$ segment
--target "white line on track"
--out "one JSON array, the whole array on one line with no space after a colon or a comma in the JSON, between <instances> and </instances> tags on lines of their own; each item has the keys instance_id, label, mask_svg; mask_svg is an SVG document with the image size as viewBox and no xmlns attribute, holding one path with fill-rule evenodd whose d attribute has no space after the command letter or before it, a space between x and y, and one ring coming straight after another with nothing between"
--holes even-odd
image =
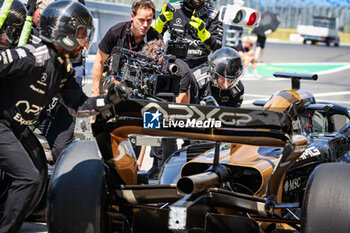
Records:
<instances>
[{"instance_id":1,"label":"white line on track","mask_svg":"<svg viewBox=\"0 0 350 233\"><path fill-rule=\"evenodd\" d=\"M335 92L323 93L319 93L313 94L315 98L316 97L320 97L325 98L323 97L339 96L350 95L350 91L342 91L340 92ZM322 101L328 102L350 105L350 101L334 100L317 99L318 102L324 102ZM266 95L248 94L244 94L245 97L249 97L265 99L267 100L270 96L271 95ZM255 99L253 100L247 100L243 101L242 105L251 105L255 100Z\"/></svg>"},{"instance_id":2,"label":"white line on track","mask_svg":"<svg viewBox=\"0 0 350 233\"><path fill-rule=\"evenodd\" d=\"M342 91L338 92L334 92L324 93L312 94L316 97L319 97L332 96L349 95L350 95L350 91Z\"/></svg>"}]
</instances>

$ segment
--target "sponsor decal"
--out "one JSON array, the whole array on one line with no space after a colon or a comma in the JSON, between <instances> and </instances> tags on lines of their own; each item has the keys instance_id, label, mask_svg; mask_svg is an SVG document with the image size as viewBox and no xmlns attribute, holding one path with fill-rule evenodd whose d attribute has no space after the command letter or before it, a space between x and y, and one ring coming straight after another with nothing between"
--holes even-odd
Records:
<instances>
[{"instance_id":1,"label":"sponsor decal","mask_svg":"<svg viewBox=\"0 0 350 233\"><path fill-rule=\"evenodd\" d=\"M40 113L43 108L44 107L42 107L32 104L25 100L21 100L16 103L16 107L22 106L21 107L23 108L24 106L24 112L28 114L33 113L31 114L37 115ZM19 113L15 113L17 114L13 117L14 120L18 122L22 125L30 125L32 121L33 120L27 120ZM20 110L16 110L18 111L20 112Z\"/></svg>"},{"instance_id":2,"label":"sponsor decal","mask_svg":"<svg viewBox=\"0 0 350 233\"><path fill-rule=\"evenodd\" d=\"M301 124L299 118L298 120L292 121L292 126L293 130L299 130L301 127L302 129Z\"/></svg>"},{"instance_id":3,"label":"sponsor decal","mask_svg":"<svg viewBox=\"0 0 350 233\"><path fill-rule=\"evenodd\" d=\"M174 25L177 26L183 27L182 26L182 22L181 18L176 18L175 21Z\"/></svg>"},{"instance_id":4,"label":"sponsor decal","mask_svg":"<svg viewBox=\"0 0 350 233\"><path fill-rule=\"evenodd\" d=\"M284 190L286 193L292 191L301 187L301 178L299 177L297 178L291 179L287 179L285 182L284 186Z\"/></svg>"},{"instance_id":5,"label":"sponsor decal","mask_svg":"<svg viewBox=\"0 0 350 233\"><path fill-rule=\"evenodd\" d=\"M47 86L47 84L42 82L38 80L36 82L41 85L43 86Z\"/></svg>"},{"instance_id":6,"label":"sponsor decal","mask_svg":"<svg viewBox=\"0 0 350 233\"><path fill-rule=\"evenodd\" d=\"M1 55L3 60L3 64L8 64L8 60L7 55L5 51L4 51L0 53L2 54Z\"/></svg>"},{"instance_id":7,"label":"sponsor decal","mask_svg":"<svg viewBox=\"0 0 350 233\"><path fill-rule=\"evenodd\" d=\"M318 148L314 147L313 145L312 147L306 148L302 155L299 157L297 161L303 160L306 159L317 156L321 155L321 153Z\"/></svg>"},{"instance_id":8,"label":"sponsor decal","mask_svg":"<svg viewBox=\"0 0 350 233\"><path fill-rule=\"evenodd\" d=\"M12 63L13 62L13 58L10 50L8 48L6 51L9 63Z\"/></svg>"},{"instance_id":9,"label":"sponsor decal","mask_svg":"<svg viewBox=\"0 0 350 233\"><path fill-rule=\"evenodd\" d=\"M18 48L17 50L16 48L17 55L18 53L19 59L21 59L27 57L27 55L24 49L20 48Z\"/></svg>"},{"instance_id":10,"label":"sponsor decal","mask_svg":"<svg viewBox=\"0 0 350 233\"><path fill-rule=\"evenodd\" d=\"M223 103L227 103L229 101L229 97L227 96L222 96L221 99L222 104Z\"/></svg>"},{"instance_id":11,"label":"sponsor decal","mask_svg":"<svg viewBox=\"0 0 350 233\"><path fill-rule=\"evenodd\" d=\"M70 38L66 37L63 39L63 43L68 46L71 47L75 44L74 43Z\"/></svg>"},{"instance_id":12,"label":"sponsor decal","mask_svg":"<svg viewBox=\"0 0 350 233\"><path fill-rule=\"evenodd\" d=\"M228 112L218 108L214 108L207 112L203 112L199 107L193 106L170 104L167 105L167 110L171 110L172 114L169 113L158 104L156 103L149 103L142 109L143 117L143 124L144 128L154 128L158 129L162 127L163 128L221 128L222 124L229 125L235 125L237 126L246 124L252 120L252 118L249 114L245 113L233 112ZM157 109L157 111L153 110Z\"/></svg>"},{"instance_id":13,"label":"sponsor decal","mask_svg":"<svg viewBox=\"0 0 350 233\"><path fill-rule=\"evenodd\" d=\"M18 122L22 125L30 125L32 121L30 120L25 120L20 113L16 113L16 114L13 118L14 120Z\"/></svg>"},{"instance_id":14,"label":"sponsor decal","mask_svg":"<svg viewBox=\"0 0 350 233\"><path fill-rule=\"evenodd\" d=\"M203 45L204 43L199 40L187 40L185 41L190 42L190 46L194 46L197 47Z\"/></svg>"},{"instance_id":15,"label":"sponsor decal","mask_svg":"<svg viewBox=\"0 0 350 233\"><path fill-rule=\"evenodd\" d=\"M29 114L32 113L35 115L38 115L43 108L43 107L38 106L33 104L31 105L28 101L24 100L23 100L16 102L16 107L19 107L21 105L25 105L25 113Z\"/></svg>"},{"instance_id":16,"label":"sponsor decal","mask_svg":"<svg viewBox=\"0 0 350 233\"><path fill-rule=\"evenodd\" d=\"M301 152L303 152L305 150L306 146L307 145L297 145L296 147L295 145L294 152L298 153Z\"/></svg>"},{"instance_id":17,"label":"sponsor decal","mask_svg":"<svg viewBox=\"0 0 350 233\"><path fill-rule=\"evenodd\" d=\"M45 94L45 91L44 91L39 88L36 88L33 84L29 86L31 87L30 88L34 91L42 95Z\"/></svg>"},{"instance_id":18,"label":"sponsor decal","mask_svg":"<svg viewBox=\"0 0 350 233\"><path fill-rule=\"evenodd\" d=\"M42 73L40 79L41 82L46 82L47 78L47 73Z\"/></svg>"},{"instance_id":19,"label":"sponsor decal","mask_svg":"<svg viewBox=\"0 0 350 233\"><path fill-rule=\"evenodd\" d=\"M202 55L203 51L201 49L197 49L193 50L194 49L188 49L188 54L201 55Z\"/></svg>"}]
</instances>

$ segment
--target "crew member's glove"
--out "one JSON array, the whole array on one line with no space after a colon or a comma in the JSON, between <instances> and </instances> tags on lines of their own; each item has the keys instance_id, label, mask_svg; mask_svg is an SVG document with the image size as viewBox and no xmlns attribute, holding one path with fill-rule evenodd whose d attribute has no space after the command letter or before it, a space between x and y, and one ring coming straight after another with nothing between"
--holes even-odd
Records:
<instances>
[{"instance_id":1,"label":"crew member's glove","mask_svg":"<svg viewBox=\"0 0 350 233\"><path fill-rule=\"evenodd\" d=\"M159 33L162 33L163 31L164 25L169 21L173 19L173 12L169 10L167 12L167 4L165 4L162 10L157 19L152 27Z\"/></svg>"},{"instance_id":2,"label":"crew member's glove","mask_svg":"<svg viewBox=\"0 0 350 233\"><path fill-rule=\"evenodd\" d=\"M189 24L196 29L197 29L197 34L201 41L203 42L210 38L211 37L211 33L205 28L205 22L199 18L194 16L192 16L190 21Z\"/></svg>"},{"instance_id":3,"label":"crew member's glove","mask_svg":"<svg viewBox=\"0 0 350 233\"><path fill-rule=\"evenodd\" d=\"M36 10L37 6L37 1L35 0L28 0L26 6L28 11L28 15L31 16L33 16L33 12Z\"/></svg>"},{"instance_id":4,"label":"crew member's glove","mask_svg":"<svg viewBox=\"0 0 350 233\"><path fill-rule=\"evenodd\" d=\"M116 104L122 101L126 101L128 99L128 95L127 91L123 85L116 85L113 83L108 87L108 91L106 96L105 97L105 103L108 104Z\"/></svg>"},{"instance_id":5,"label":"crew member's glove","mask_svg":"<svg viewBox=\"0 0 350 233\"><path fill-rule=\"evenodd\" d=\"M107 110L112 107L112 106L128 99L128 94L124 86L120 85L115 85L113 82L109 87L106 95L97 97L96 102L96 110L99 112L103 112L106 110Z\"/></svg>"}]
</instances>

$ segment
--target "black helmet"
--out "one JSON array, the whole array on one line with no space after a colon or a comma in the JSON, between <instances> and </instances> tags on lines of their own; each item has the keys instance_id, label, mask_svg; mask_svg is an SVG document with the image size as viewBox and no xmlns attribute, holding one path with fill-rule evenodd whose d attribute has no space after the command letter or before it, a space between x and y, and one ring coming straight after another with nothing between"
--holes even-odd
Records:
<instances>
[{"instance_id":1,"label":"black helmet","mask_svg":"<svg viewBox=\"0 0 350 233\"><path fill-rule=\"evenodd\" d=\"M85 6L78 2L74 1L56 1L50 4L45 8L41 14L39 26L40 36L43 40L54 44L62 49L68 53L74 51L79 45L77 37L77 32L80 27L86 28L88 31L88 43L92 39L93 31L94 31L92 14L90 12Z\"/></svg>"},{"instance_id":2,"label":"black helmet","mask_svg":"<svg viewBox=\"0 0 350 233\"><path fill-rule=\"evenodd\" d=\"M22 29L24 23L26 18L27 13L27 9L26 8L22 2L18 0L13 0L11 7L4 22L3 23L0 27L0 35L6 34L7 36L7 42L9 46L15 46L18 42ZM4 2L4 0L0 0L0 7L2 7Z\"/></svg>"},{"instance_id":3,"label":"black helmet","mask_svg":"<svg viewBox=\"0 0 350 233\"><path fill-rule=\"evenodd\" d=\"M209 58L209 70L215 86L217 84L218 76L220 76L230 81L229 87L235 86L238 82L243 70L243 66L242 59L239 53L235 50L231 48L227 47L222 47L224 48L219 49L212 54Z\"/></svg>"}]
</instances>

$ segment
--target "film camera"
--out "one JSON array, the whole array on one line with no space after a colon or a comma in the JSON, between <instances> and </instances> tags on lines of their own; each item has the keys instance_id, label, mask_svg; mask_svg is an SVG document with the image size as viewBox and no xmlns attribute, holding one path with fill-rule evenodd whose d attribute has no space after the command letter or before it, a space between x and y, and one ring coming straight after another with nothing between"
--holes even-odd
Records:
<instances>
[{"instance_id":1,"label":"film camera","mask_svg":"<svg viewBox=\"0 0 350 233\"><path fill-rule=\"evenodd\" d=\"M175 59L174 56L163 55L163 62L159 63L159 58L154 58L141 53L133 51L117 46L113 48L112 55L109 59L110 67L109 66L110 74L104 83L104 88L108 87L111 82L119 82L126 86L129 92L135 97L146 99L152 98L159 100L174 101L175 97L179 94L179 85L181 77L177 75L178 69L177 65L172 63L172 59Z\"/></svg>"}]
</instances>

